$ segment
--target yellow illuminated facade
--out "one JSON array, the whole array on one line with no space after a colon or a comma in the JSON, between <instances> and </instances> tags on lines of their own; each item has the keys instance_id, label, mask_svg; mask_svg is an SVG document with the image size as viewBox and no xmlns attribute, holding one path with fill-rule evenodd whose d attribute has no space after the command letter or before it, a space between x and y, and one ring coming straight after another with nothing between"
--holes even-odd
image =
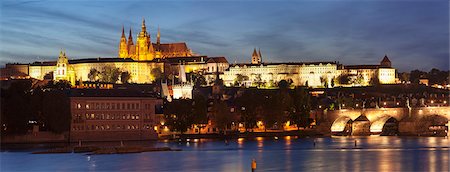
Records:
<instances>
[{"instance_id":1,"label":"yellow illuminated facade","mask_svg":"<svg viewBox=\"0 0 450 172\"><path fill-rule=\"evenodd\" d=\"M122 28L122 34L119 45L119 49L118 56L121 58L131 58L137 61L145 61L152 60L158 58L185 57L189 57L193 55L192 51L187 47L186 43L182 42L178 43L170 43L162 44L160 41L160 31L158 27L156 43L152 43L150 33L147 32L147 29L145 24L145 20L142 21L141 29L140 33L137 35L137 39L134 45L133 40L131 29L130 30L128 39L125 37L124 28Z\"/></svg>"},{"instance_id":2,"label":"yellow illuminated facade","mask_svg":"<svg viewBox=\"0 0 450 172\"><path fill-rule=\"evenodd\" d=\"M254 50L252 56L252 63L240 64L232 64L224 73L221 77L223 80L225 85L232 86L237 84L243 86L274 87L279 81L284 80L292 83L290 84L294 86L325 87L330 88L334 86L366 86L374 84L371 80L376 80L381 84L394 84L396 80L396 70L391 67L391 63L386 55L380 64L381 65L362 65L344 66L334 62L293 63L260 63L261 55ZM340 84L337 78L342 75L350 76L350 79L355 79L360 76L358 84Z\"/></svg>"},{"instance_id":3,"label":"yellow illuminated facade","mask_svg":"<svg viewBox=\"0 0 450 172\"><path fill-rule=\"evenodd\" d=\"M53 71L53 76L54 80L66 80L70 82L73 86L75 83L75 74L72 66L69 65L69 62L67 57L66 56L65 51L64 53L61 51L57 61L56 68L57 69Z\"/></svg>"}]
</instances>

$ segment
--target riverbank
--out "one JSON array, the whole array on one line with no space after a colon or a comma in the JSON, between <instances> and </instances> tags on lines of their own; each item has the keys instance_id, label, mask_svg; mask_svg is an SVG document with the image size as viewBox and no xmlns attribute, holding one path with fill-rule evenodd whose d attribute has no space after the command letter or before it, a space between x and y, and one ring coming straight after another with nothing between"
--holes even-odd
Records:
<instances>
[{"instance_id":1,"label":"riverbank","mask_svg":"<svg viewBox=\"0 0 450 172\"><path fill-rule=\"evenodd\" d=\"M332 136L330 135L324 134L319 132L315 130L295 130L291 131L279 131L257 132L240 132L236 131L232 132L220 133L197 134L186 134L168 135L159 137L159 140L177 140L182 139L180 140L193 139L230 139L245 138L252 139L250 138L265 137L272 137L270 138L277 137L293 136L300 137L323 137Z\"/></svg>"},{"instance_id":2,"label":"riverbank","mask_svg":"<svg viewBox=\"0 0 450 172\"><path fill-rule=\"evenodd\" d=\"M138 153L147 152L168 151L181 151L181 149L173 149L169 147L155 147L133 146L122 146L108 147L86 146L80 146L72 147L68 146L70 147L55 148L44 151L40 151L32 152L32 154L45 154L66 153L88 153L85 155L92 155L113 154L119 154Z\"/></svg>"}]
</instances>

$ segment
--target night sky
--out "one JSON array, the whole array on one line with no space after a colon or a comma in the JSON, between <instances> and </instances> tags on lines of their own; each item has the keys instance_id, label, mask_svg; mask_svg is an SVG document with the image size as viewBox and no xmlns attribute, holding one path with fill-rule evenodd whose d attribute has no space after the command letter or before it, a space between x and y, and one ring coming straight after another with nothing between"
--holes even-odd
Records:
<instances>
[{"instance_id":1,"label":"night sky","mask_svg":"<svg viewBox=\"0 0 450 172\"><path fill-rule=\"evenodd\" d=\"M433 67L445 70L449 70L449 0L401 0L393 2L382 0L348 1L232 1L171 1L167 2L157 1L55 1L7 1L1 1L0 65L10 62L29 63L35 61L56 60L60 49L65 49L69 58L116 57L123 24L127 32L132 27L134 41L140 29L142 18L146 18L147 30L151 33L152 41L156 41L156 33L158 24L161 30L161 42L187 42L188 46L196 53L209 56L225 56L230 63L239 62L250 62L253 48L261 48L264 62L284 62L339 61L344 64L378 64L386 53L399 71L407 71L418 69L429 71Z\"/></svg>"}]
</instances>

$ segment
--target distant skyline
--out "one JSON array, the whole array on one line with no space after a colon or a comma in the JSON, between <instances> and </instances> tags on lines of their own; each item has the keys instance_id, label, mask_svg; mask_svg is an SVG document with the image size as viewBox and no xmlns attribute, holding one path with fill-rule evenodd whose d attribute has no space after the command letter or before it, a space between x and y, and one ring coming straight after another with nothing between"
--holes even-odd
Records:
<instances>
[{"instance_id":1,"label":"distant skyline","mask_svg":"<svg viewBox=\"0 0 450 172\"><path fill-rule=\"evenodd\" d=\"M428 71L432 68L449 70L449 0L400 0L395 2L382 0L350 1L331 0L327 1L222 1L218 0L204 1L195 0L153 1L59 1L55 0L43 1L15 1L7 0L1 2L0 66L12 62L27 63L38 61L56 60L60 50L65 49L69 59L105 57L117 57L118 47L123 25L128 37L128 30L132 27L134 40L140 29L142 18L146 19L147 29L151 34L152 41L156 41L156 32L159 25L161 32L161 42L186 42L195 53L210 56L225 56L230 63L239 62L250 62L253 48L260 48L263 56L263 62L291 62L338 61L343 64L378 64L386 53L394 66L401 72L417 69Z\"/></svg>"}]
</instances>

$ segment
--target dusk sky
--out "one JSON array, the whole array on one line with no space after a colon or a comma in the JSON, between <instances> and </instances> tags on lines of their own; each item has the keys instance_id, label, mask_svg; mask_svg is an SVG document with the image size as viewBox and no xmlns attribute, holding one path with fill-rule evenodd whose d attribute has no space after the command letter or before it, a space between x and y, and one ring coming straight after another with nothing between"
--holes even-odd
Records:
<instances>
[{"instance_id":1,"label":"dusk sky","mask_svg":"<svg viewBox=\"0 0 450 172\"><path fill-rule=\"evenodd\" d=\"M7 1L1 1L0 65L11 62L29 63L35 61L56 60L60 49L65 49L69 58L117 57L118 48L123 24L127 32L132 27L134 41L140 29L142 18L146 18L147 30L151 33L152 41L156 41L156 32L159 24L161 31L161 42L186 42L195 53L210 56L225 56L230 63L239 62L249 62L253 48L260 48L265 62L290 62L335 61L345 64L378 64L386 53L389 56L394 67L401 71L409 71L414 69L429 70L434 67L445 70L449 70L449 0L403 0L394 2L381 0L351 1L231 1L139 1L135 0L129 1Z\"/></svg>"}]
</instances>

